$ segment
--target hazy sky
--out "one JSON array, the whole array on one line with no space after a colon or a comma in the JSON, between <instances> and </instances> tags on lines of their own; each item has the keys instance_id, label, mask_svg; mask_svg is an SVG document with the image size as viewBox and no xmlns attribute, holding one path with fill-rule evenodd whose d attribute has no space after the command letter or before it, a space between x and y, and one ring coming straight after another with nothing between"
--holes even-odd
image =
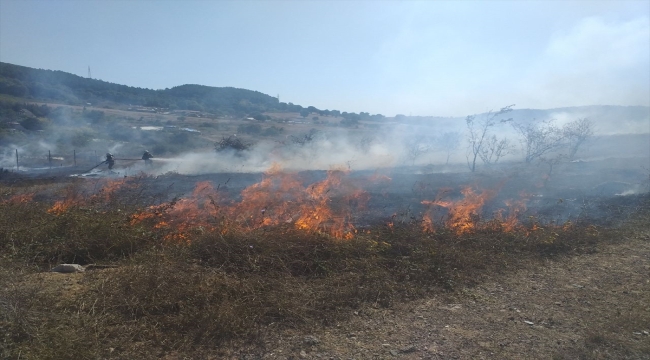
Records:
<instances>
[{"instance_id":1,"label":"hazy sky","mask_svg":"<svg viewBox=\"0 0 650 360\"><path fill-rule=\"evenodd\" d=\"M60 70L86 77L89 65L94 78L126 85L157 89L189 84L245 88L280 97L280 101L326 109L369 113L461 116L515 104L517 108L547 108L591 104L650 105L650 1L360 1L108 1L34 1L0 0L0 61L37 68Z\"/></svg>"}]
</instances>

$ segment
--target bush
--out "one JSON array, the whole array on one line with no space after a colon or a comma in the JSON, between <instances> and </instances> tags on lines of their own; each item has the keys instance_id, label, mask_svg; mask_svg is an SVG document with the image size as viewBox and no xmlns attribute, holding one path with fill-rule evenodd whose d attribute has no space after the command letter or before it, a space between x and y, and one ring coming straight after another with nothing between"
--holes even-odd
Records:
<instances>
[{"instance_id":1,"label":"bush","mask_svg":"<svg viewBox=\"0 0 650 360\"><path fill-rule=\"evenodd\" d=\"M239 133L254 135L259 135L262 131L262 126L259 124L242 124L238 126L237 131Z\"/></svg>"},{"instance_id":2,"label":"bush","mask_svg":"<svg viewBox=\"0 0 650 360\"><path fill-rule=\"evenodd\" d=\"M44 120L33 117L30 117L20 121L21 126L22 126L26 129L32 131L43 130L47 126L48 122L47 120Z\"/></svg>"},{"instance_id":3,"label":"bush","mask_svg":"<svg viewBox=\"0 0 650 360\"><path fill-rule=\"evenodd\" d=\"M93 133L87 130L78 130L71 136L70 140L70 144L77 148L85 147L89 144L93 137Z\"/></svg>"},{"instance_id":4,"label":"bush","mask_svg":"<svg viewBox=\"0 0 650 360\"><path fill-rule=\"evenodd\" d=\"M283 131L284 133L284 128L280 127L272 126L263 131L262 135L265 136L275 136L280 135Z\"/></svg>"},{"instance_id":5,"label":"bush","mask_svg":"<svg viewBox=\"0 0 650 360\"><path fill-rule=\"evenodd\" d=\"M234 136L227 137L223 137L220 141L215 144L215 151L220 152L229 150L233 150L237 153L244 151L249 149L252 145L247 143L244 143L241 139Z\"/></svg>"}]
</instances>

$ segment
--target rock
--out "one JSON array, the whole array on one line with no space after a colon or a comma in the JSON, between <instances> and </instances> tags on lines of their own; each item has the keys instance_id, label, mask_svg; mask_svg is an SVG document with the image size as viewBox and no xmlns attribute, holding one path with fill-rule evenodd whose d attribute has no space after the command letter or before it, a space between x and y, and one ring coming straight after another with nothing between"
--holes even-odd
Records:
<instances>
[{"instance_id":1,"label":"rock","mask_svg":"<svg viewBox=\"0 0 650 360\"><path fill-rule=\"evenodd\" d=\"M415 346L414 345L410 345L401 349L400 350L401 353L411 353L416 351L417 350Z\"/></svg>"},{"instance_id":2,"label":"rock","mask_svg":"<svg viewBox=\"0 0 650 360\"><path fill-rule=\"evenodd\" d=\"M400 353L396 350L390 350L390 354L393 356L396 356Z\"/></svg>"},{"instance_id":3,"label":"rock","mask_svg":"<svg viewBox=\"0 0 650 360\"><path fill-rule=\"evenodd\" d=\"M307 353L303 350L301 350L299 354L300 356L300 358L307 358Z\"/></svg>"},{"instance_id":4,"label":"rock","mask_svg":"<svg viewBox=\"0 0 650 360\"><path fill-rule=\"evenodd\" d=\"M83 272L85 271L84 267L78 264L60 264L50 270L51 272L66 273L72 273Z\"/></svg>"},{"instance_id":5,"label":"rock","mask_svg":"<svg viewBox=\"0 0 650 360\"><path fill-rule=\"evenodd\" d=\"M534 325L534 323L530 321L524 320L523 322L529 325Z\"/></svg>"},{"instance_id":6,"label":"rock","mask_svg":"<svg viewBox=\"0 0 650 360\"><path fill-rule=\"evenodd\" d=\"M308 335L303 338L303 342L308 345L316 345L320 343L320 340L316 337L312 335Z\"/></svg>"}]
</instances>

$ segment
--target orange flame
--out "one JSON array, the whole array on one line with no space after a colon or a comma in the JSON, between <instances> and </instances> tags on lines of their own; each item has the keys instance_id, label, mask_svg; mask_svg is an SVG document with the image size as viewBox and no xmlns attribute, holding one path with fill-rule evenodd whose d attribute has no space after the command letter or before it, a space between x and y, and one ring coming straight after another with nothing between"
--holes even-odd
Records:
<instances>
[{"instance_id":1,"label":"orange flame","mask_svg":"<svg viewBox=\"0 0 650 360\"><path fill-rule=\"evenodd\" d=\"M362 190L358 189L349 181L344 181L346 176L350 172L343 170L330 170L326 179L311 186L306 189L307 196L308 201L304 203L300 207L300 216L294 225L299 229L315 231L325 231L337 238L352 239L356 230L351 221L353 207L359 208L364 207L369 199L366 193ZM342 201L338 202L336 208L332 208L330 192L336 195L341 195Z\"/></svg>"},{"instance_id":2,"label":"orange flame","mask_svg":"<svg viewBox=\"0 0 650 360\"><path fill-rule=\"evenodd\" d=\"M143 212L137 213L131 216L131 225L135 225L150 219L156 219L157 222L153 225L153 229L170 229L171 233L165 236L165 240L171 240L188 241L187 233L192 230L199 229L215 230L215 225L219 210L217 203L219 195L210 182L205 181L197 183L192 193L189 197L161 205L151 206Z\"/></svg>"},{"instance_id":3,"label":"orange flame","mask_svg":"<svg viewBox=\"0 0 650 360\"><path fill-rule=\"evenodd\" d=\"M84 205L88 203L103 202L109 202L117 191L125 187L133 188L137 187L137 183L133 181L133 178L126 178L122 179L107 179L100 182L101 187L98 193L86 198L81 194L80 190L75 186L66 187L66 194L64 199L56 201L54 205L48 210L48 213L60 215L66 212L70 207Z\"/></svg>"},{"instance_id":4,"label":"orange flame","mask_svg":"<svg viewBox=\"0 0 650 360\"><path fill-rule=\"evenodd\" d=\"M477 193L469 186L462 189L461 192L464 197L460 200L456 201L446 201L439 199L432 201L422 201L422 204L429 205L436 205L448 209L446 225L455 232L459 234L470 232L475 230L480 213L480 211L485 203L496 195L496 190L484 190L480 193ZM424 227L424 231L433 231L432 224L432 218L430 210L425 216Z\"/></svg>"},{"instance_id":5,"label":"orange flame","mask_svg":"<svg viewBox=\"0 0 650 360\"><path fill-rule=\"evenodd\" d=\"M3 201L2 203L16 205L20 204L24 204L32 201L35 194L33 193L27 193L23 194L20 194L14 195L8 199Z\"/></svg>"},{"instance_id":6,"label":"orange flame","mask_svg":"<svg viewBox=\"0 0 650 360\"><path fill-rule=\"evenodd\" d=\"M131 221L133 225L149 219L157 219L157 224L153 227L172 229L175 234L186 234L189 230L199 227L212 231L217 229L215 221L219 215L230 220L219 223L220 225L234 227L243 231L250 231L261 227L277 225L285 223L293 224L297 229L327 233L337 238L351 239L357 231L352 224L353 209L363 208L369 199L368 195L357 187L346 176L349 172L341 170L328 170L327 179L305 187L296 175L282 171L278 165L273 165L265 174L261 181L246 188L241 193L241 202L229 205L224 203L209 183L199 183L190 197L172 203L155 206L132 216Z\"/></svg>"},{"instance_id":7,"label":"orange flame","mask_svg":"<svg viewBox=\"0 0 650 360\"><path fill-rule=\"evenodd\" d=\"M508 215L504 218L501 211L497 213L496 219L500 221L503 231L507 232L511 232L516 230L519 225L519 216L527 210L526 202L529 200L530 194L525 193L523 191L520 195L520 199L516 200L509 199L504 201L504 202L508 209Z\"/></svg>"}]
</instances>

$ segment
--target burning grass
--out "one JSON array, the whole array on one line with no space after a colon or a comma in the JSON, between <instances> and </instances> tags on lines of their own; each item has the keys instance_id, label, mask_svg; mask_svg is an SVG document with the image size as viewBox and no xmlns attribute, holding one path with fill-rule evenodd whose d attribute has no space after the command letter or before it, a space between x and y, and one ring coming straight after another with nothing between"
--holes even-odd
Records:
<instances>
[{"instance_id":1,"label":"burning grass","mask_svg":"<svg viewBox=\"0 0 650 360\"><path fill-rule=\"evenodd\" d=\"M5 334L2 357L47 358L156 358L172 352L192 353L208 349L218 352L220 346L231 341L254 343L263 337L264 329L329 325L345 319L351 311L363 306L389 307L393 303L475 284L486 278L555 256L593 251L598 243L613 238L613 230L580 223L566 223L556 227L531 220L511 227L512 215L481 220L477 207L470 211L461 206L464 200L474 206L490 196L489 192L464 191L463 200L454 202L442 196L429 204L447 212L447 218L432 231L422 227L423 219L379 225L360 231L354 227L354 213L367 202L367 197L343 171L331 171L325 180L306 186L288 174L272 168L260 183L246 189L238 202L227 199L209 183L199 183L190 196L142 209L137 204L143 178L93 186L96 193L85 193L86 188L67 189L63 199L75 199L62 211L52 211L52 205L14 196L0 203L0 255L3 260L0 295L0 331ZM72 294L48 281L49 274L35 274L59 263L114 263L120 268L76 274L71 281L76 284ZM522 213L519 205L507 214ZM648 199L639 202L648 207Z\"/></svg>"}]
</instances>

